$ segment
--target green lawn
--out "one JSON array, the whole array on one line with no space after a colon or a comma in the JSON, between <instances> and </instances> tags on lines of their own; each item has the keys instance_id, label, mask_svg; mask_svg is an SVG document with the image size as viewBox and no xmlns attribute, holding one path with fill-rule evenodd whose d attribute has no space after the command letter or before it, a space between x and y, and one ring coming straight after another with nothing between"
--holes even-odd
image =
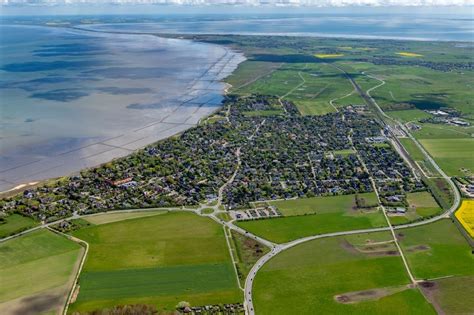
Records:
<instances>
[{"instance_id":1,"label":"green lawn","mask_svg":"<svg viewBox=\"0 0 474 315\"><path fill-rule=\"evenodd\" d=\"M347 304L340 303L335 300L335 296L355 291L388 288L405 285L410 282L399 256L372 255L363 253L357 250L355 246L367 243L368 238L374 241L391 240L390 233L377 233L353 236L348 238L340 237L316 240L299 245L281 253L272 259L260 270L255 279L254 288L254 305L257 314L408 314L434 314L434 311L417 289L407 289L381 298L363 302Z\"/></svg>"},{"instance_id":2,"label":"green lawn","mask_svg":"<svg viewBox=\"0 0 474 315\"><path fill-rule=\"evenodd\" d=\"M4 218L4 222L0 222L0 238L6 237L22 231L27 229L33 227L39 223L30 218L14 213L16 214L11 214Z\"/></svg>"},{"instance_id":3,"label":"green lawn","mask_svg":"<svg viewBox=\"0 0 474 315\"><path fill-rule=\"evenodd\" d=\"M235 223L240 227L266 239L279 243L285 243L296 239L313 235L342 231L355 230L386 226L386 221L380 210L374 212L363 214L360 213L349 215L344 212L325 213L308 215L284 217L260 220L240 221Z\"/></svg>"},{"instance_id":4,"label":"green lawn","mask_svg":"<svg viewBox=\"0 0 474 315\"><path fill-rule=\"evenodd\" d=\"M210 219L186 212L170 212L170 213L133 219L89 227L72 233L90 244L90 250L80 281L81 290L77 300L71 307L71 311L88 311L120 304L129 304L144 303L157 305L158 309L173 310L178 301L185 300L194 305L241 302L241 292L238 290L236 276L231 263L222 228Z\"/></svg>"},{"instance_id":5,"label":"green lawn","mask_svg":"<svg viewBox=\"0 0 474 315\"><path fill-rule=\"evenodd\" d=\"M474 255L471 254L471 249L467 242L453 223L448 219L444 219L431 224L408 229L398 230L401 245L406 255L409 264L416 279L428 279L447 276L474 275Z\"/></svg>"},{"instance_id":6,"label":"green lawn","mask_svg":"<svg viewBox=\"0 0 474 315\"><path fill-rule=\"evenodd\" d=\"M5 306L11 307L10 311L24 307L23 311L38 307L37 311L48 311L61 309L71 285L69 281L73 274L74 267L79 259L82 248L77 244L48 230L42 229L27 234L0 244L0 314ZM46 305L39 306L36 301L44 300ZM34 300L29 298L35 296Z\"/></svg>"},{"instance_id":7,"label":"green lawn","mask_svg":"<svg viewBox=\"0 0 474 315\"><path fill-rule=\"evenodd\" d=\"M461 139L457 138L455 139L421 139L420 142L433 157L442 169L450 176L464 176L472 174L474 170L474 160L473 156L474 148L474 138L467 138ZM462 172L461 167L470 170L467 172Z\"/></svg>"}]
</instances>

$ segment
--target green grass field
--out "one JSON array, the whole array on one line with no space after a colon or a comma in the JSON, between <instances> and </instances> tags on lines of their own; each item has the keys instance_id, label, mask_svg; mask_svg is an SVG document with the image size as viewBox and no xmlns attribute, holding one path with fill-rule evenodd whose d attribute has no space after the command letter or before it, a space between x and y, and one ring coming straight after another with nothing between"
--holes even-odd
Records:
<instances>
[{"instance_id":1,"label":"green grass field","mask_svg":"<svg viewBox=\"0 0 474 315\"><path fill-rule=\"evenodd\" d=\"M280 243L287 242L299 238L317 234L321 234L339 231L362 229L368 228L386 226L386 221L381 211L373 208L363 209L356 208L356 195L340 195L323 197L303 198L280 201L269 201L270 204L277 207L284 217L261 220L247 221L242 221L235 223L239 226L255 234L267 239ZM373 207L378 205L375 193L365 193L357 195L360 201L367 207Z\"/></svg>"},{"instance_id":2,"label":"green grass field","mask_svg":"<svg viewBox=\"0 0 474 315\"><path fill-rule=\"evenodd\" d=\"M27 229L33 227L39 223L30 218L14 213L4 217L4 221L0 223L0 238L6 237L22 231Z\"/></svg>"},{"instance_id":3,"label":"green grass field","mask_svg":"<svg viewBox=\"0 0 474 315\"><path fill-rule=\"evenodd\" d=\"M348 238L340 237L316 240L299 245L281 253L264 265L255 278L254 289L254 305L257 314L383 314L434 314L434 310L425 300L418 290L406 288L399 292L362 302L342 303L336 301L334 296L362 290L372 290L371 294L383 288L391 288L406 285L409 281L400 257L381 254L375 255L368 253L364 253L358 250L359 244L367 244L368 238L374 242L387 241L391 239L390 233L375 233L371 234L355 235Z\"/></svg>"},{"instance_id":4,"label":"green grass field","mask_svg":"<svg viewBox=\"0 0 474 315\"><path fill-rule=\"evenodd\" d=\"M284 216L327 213L342 212L346 212L355 211L356 205L356 195L325 196L321 197L303 198L279 201L269 201L270 204L277 207ZM372 192L370 193L366 193L358 194L357 197L368 207L374 207L378 205L376 194Z\"/></svg>"},{"instance_id":5,"label":"green grass field","mask_svg":"<svg viewBox=\"0 0 474 315\"><path fill-rule=\"evenodd\" d=\"M0 244L0 313L7 314L22 311L26 313L33 311L38 313L50 311L59 311L64 304L68 292L72 283L73 272L83 249L77 244L48 230L42 229L27 234Z\"/></svg>"},{"instance_id":6,"label":"green grass field","mask_svg":"<svg viewBox=\"0 0 474 315\"><path fill-rule=\"evenodd\" d=\"M108 213L104 213L92 216L87 217L83 218L90 223L97 225L110 223L129 219L133 219L141 217L152 216L167 213L167 211L161 210L155 211L135 211L131 212L125 211L121 213L120 212Z\"/></svg>"},{"instance_id":7,"label":"green grass field","mask_svg":"<svg viewBox=\"0 0 474 315\"><path fill-rule=\"evenodd\" d=\"M232 92L247 84L260 77L271 72L279 67L279 63L275 63L252 61L248 61L241 63L236 70L230 76L226 78L226 82L232 85Z\"/></svg>"},{"instance_id":8,"label":"green grass field","mask_svg":"<svg viewBox=\"0 0 474 315\"><path fill-rule=\"evenodd\" d=\"M446 314L470 314L474 308L474 299L472 298L474 295L474 276L465 276L463 277L453 277L436 280L436 286L433 293L434 298Z\"/></svg>"},{"instance_id":9,"label":"green grass field","mask_svg":"<svg viewBox=\"0 0 474 315\"><path fill-rule=\"evenodd\" d=\"M471 134L474 133L474 127L460 127L448 125L436 124L422 123L424 124L420 124L422 128L419 130L413 132L413 135L418 139L450 139L467 138L471 138Z\"/></svg>"},{"instance_id":10,"label":"green grass field","mask_svg":"<svg viewBox=\"0 0 474 315\"><path fill-rule=\"evenodd\" d=\"M127 220L84 228L73 233L77 237L88 242L90 247L89 255L80 278L81 289L77 301L71 305L71 311L88 311L120 304L154 304L160 309L171 311L179 301L185 300L195 305L241 302L241 292L238 290L236 276L231 263L222 228L210 219L185 212L170 212L170 213Z\"/></svg>"},{"instance_id":11,"label":"green grass field","mask_svg":"<svg viewBox=\"0 0 474 315\"><path fill-rule=\"evenodd\" d=\"M420 142L433 157L442 169L450 176L464 176L473 174L474 170L474 160L473 156L474 148L474 138L464 139L421 139ZM466 168L466 171L461 170Z\"/></svg>"},{"instance_id":12,"label":"green grass field","mask_svg":"<svg viewBox=\"0 0 474 315\"><path fill-rule=\"evenodd\" d=\"M363 214L359 213L351 215L348 215L343 212L327 213L308 215L284 217L271 219L244 221L237 222L236 224L244 229L264 238L279 243L285 243L296 239L313 235L342 231L355 230L386 226L386 222L380 209L379 211Z\"/></svg>"},{"instance_id":13,"label":"green grass field","mask_svg":"<svg viewBox=\"0 0 474 315\"><path fill-rule=\"evenodd\" d=\"M399 236L401 245L406 255L409 264L415 277L419 279L429 279L447 276L474 275L474 257L471 253L471 249L467 242L453 223L448 218L428 225L397 231Z\"/></svg>"},{"instance_id":14,"label":"green grass field","mask_svg":"<svg viewBox=\"0 0 474 315\"><path fill-rule=\"evenodd\" d=\"M421 119L429 118L433 116L432 115L424 111L417 109L407 109L409 110L388 111L387 114L392 117L402 122L417 122Z\"/></svg>"},{"instance_id":15,"label":"green grass field","mask_svg":"<svg viewBox=\"0 0 474 315\"><path fill-rule=\"evenodd\" d=\"M240 94L246 94L255 93L280 96L295 103L302 115L321 115L336 111L336 107L352 104L360 104L364 102L357 94L342 98L348 94L354 89L346 77L337 69L328 64L320 63L287 63L277 70L268 75L261 77L253 83L241 88L237 92ZM334 108L329 102L334 99ZM250 115L260 115L260 113L250 113ZM273 115L279 113L267 113Z\"/></svg>"},{"instance_id":16,"label":"green grass field","mask_svg":"<svg viewBox=\"0 0 474 315\"><path fill-rule=\"evenodd\" d=\"M399 140L410 155L411 158L415 161L424 161L425 159L424 155L412 139L408 138L399 138Z\"/></svg>"}]
</instances>

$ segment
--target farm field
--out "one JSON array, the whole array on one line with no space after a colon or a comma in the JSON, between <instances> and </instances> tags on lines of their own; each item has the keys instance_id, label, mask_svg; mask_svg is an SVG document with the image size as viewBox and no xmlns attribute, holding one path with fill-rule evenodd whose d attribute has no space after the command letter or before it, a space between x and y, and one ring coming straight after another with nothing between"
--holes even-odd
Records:
<instances>
[{"instance_id":1,"label":"farm field","mask_svg":"<svg viewBox=\"0 0 474 315\"><path fill-rule=\"evenodd\" d=\"M0 314L18 314L54 312L59 312L64 305L67 294L72 286L76 268L78 268L79 261L82 256L83 248L75 243L46 229L41 229L13 239L0 244L0 251L2 259L0 259Z\"/></svg>"},{"instance_id":2,"label":"farm field","mask_svg":"<svg viewBox=\"0 0 474 315\"><path fill-rule=\"evenodd\" d=\"M379 105L386 110L393 110L416 109L420 110L431 109L437 109L441 107L451 107L467 114L473 113L473 101L470 95L470 83L472 76L472 72L467 72L463 74L456 72L446 72L438 71L424 67L419 67L401 66L397 65L384 68L384 71L377 71L377 77L383 78L386 84L375 90L371 93Z\"/></svg>"},{"instance_id":3,"label":"farm field","mask_svg":"<svg viewBox=\"0 0 474 315\"><path fill-rule=\"evenodd\" d=\"M73 232L73 235L89 243L90 251L79 282L80 289L77 301L70 306L71 311L90 311L122 304L154 304L159 310L173 311L178 302L185 301L195 305L241 302L241 293L237 286L237 280L230 258L222 228L211 220L186 212L172 212L164 214L131 219L89 227ZM127 252L127 259L123 259L123 252Z\"/></svg>"},{"instance_id":4,"label":"farm field","mask_svg":"<svg viewBox=\"0 0 474 315\"><path fill-rule=\"evenodd\" d=\"M281 253L269 261L257 274L254 285L254 305L257 314L311 314L316 310L322 314L435 314L433 309L418 290L407 288L409 280L400 257L396 254L390 233L380 233L364 234L316 240L301 244ZM361 291L366 291L366 294L356 294Z\"/></svg>"},{"instance_id":5,"label":"farm field","mask_svg":"<svg viewBox=\"0 0 474 315\"><path fill-rule=\"evenodd\" d=\"M445 219L426 225L397 231L398 238L414 275L418 279L430 279L448 276L474 275L474 257L471 253L470 247L455 225L450 219Z\"/></svg>"},{"instance_id":6,"label":"farm field","mask_svg":"<svg viewBox=\"0 0 474 315\"><path fill-rule=\"evenodd\" d=\"M471 138L471 134L474 133L474 127L460 127L448 125L433 124L425 123L419 124L422 128L419 130L412 132L414 136L418 139L450 139L467 138L467 139Z\"/></svg>"},{"instance_id":7,"label":"farm field","mask_svg":"<svg viewBox=\"0 0 474 315\"><path fill-rule=\"evenodd\" d=\"M293 101L303 115L321 115L338 110L330 104L330 100L335 100L335 103L340 102L341 106L349 104L342 99L338 99L350 94L354 89L348 80L341 71L328 64L322 63L294 63L290 64L285 64L276 71L238 90L238 94L249 94L254 93L270 95L275 95ZM363 101L357 96L350 96L358 105Z\"/></svg>"},{"instance_id":8,"label":"farm field","mask_svg":"<svg viewBox=\"0 0 474 315\"><path fill-rule=\"evenodd\" d=\"M474 170L474 161L473 157L474 147L474 139L470 138L471 139L420 139L420 142L433 157L443 170L450 176L464 176L472 174Z\"/></svg>"},{"instance_id":9,"label":"farm field","mask_svg":"<svg viewBox=\"0 0 474 315\"><path fill-rule=\"evenodd\" d=\"M470 314L474 308L474 299L471 298L474 296L474 276L465 276L457 277L453 277L445 278L434 281L435 285L433 288L424 289L428 294L432 296L442 311L446 314Z\"/></svg>"},{"instance_id":10,"label":"farm field","mask_svg":"<svg viewBox=\"0 0 474 315\"><path fill-rule=\"evenodd\" d=\"M281 65L278 63L265 62L257 61L251 61L249 60L240 64L236 70L230 76L226 78L226 82L232 85L231 91L234 92L245 85L250 83L254 80L260 77L268 74L277 69Z\"/></svg>"},{"instance_id":11,"label":"farm field","mask_svg":"<svg viewBox=\"0 0 474 315\"><path fill-rule=\"evenodd\" d=\"M424 111L417 109L409 109L407 110L390 111L386 112L386 114L400 121L405 123L408 122L417 122L421 119L423 119L431 117L432 115Z\"/></svg>"},{"instance_id":12,"label":"farm field","mask_svg":"<svg viewBox=\"0 0 474 315\"><path fill-rule=\"evenodd\" d=\"M360 201L360 202L365 204L366 207L376 207L378 203L376 195L373 193L364 193L356 195L348 195L330 196L306 198L301 198L289 200L277 201L270 201L269 204L277 207L284 216L289 216L322 213L345 212L353 211L357 207L356 202L357 197Z\"/></svg>"},{"instance_id":13,"label":"farm field","mask_svg":"<svg viewBox=\"0 0 474 315\"><path fill-rule=\"evenodd\" d=\"M381 210L377 210L366 213L358 212L349 215L346 211L338 211L327 213L285 217L260 220L240 221L235 224L252 233L269 240L279 243L285 243L296 239L313 235L342 231L355 230L386 226L386 222Z\"/></svg>"},{"instance_id":14,"label":"farm field","mask_svg":"<svg viewBox=\"0 0 474 315\"><path fill-rule=\"evenodd\" d=\"M6 237L13 234L20 232L29 228L33 227L39 223L28 217L23 216L15 213L12 214L2 218L5 220L0 222L0 238Z\"/></svg>"},{"instance_id":15,"label":"farm field","mask_svg":"<svg viewBox=\"0 0 474 315\"><path fill-rule=\"evenodd\" d=\"M474 201L472 200L463 200L463 201L460 208L456 211L455 215L457 219L461 224L468 234L473 238L474 238Z\"/></svg>"},{"instance_id":16,"label":"farm field","mask_svg":"<svg viewBox=\"0 0 474 315\"><path fill-rule=\"evenodd\" d=\"M92 224L97 225L111 223L124 220L157 215L167 213L167 211L163 210L150 211L140 211L126 212L128 211L109 213L105 213L86 217L83 219Z\"/></svg>"}]
</instances>

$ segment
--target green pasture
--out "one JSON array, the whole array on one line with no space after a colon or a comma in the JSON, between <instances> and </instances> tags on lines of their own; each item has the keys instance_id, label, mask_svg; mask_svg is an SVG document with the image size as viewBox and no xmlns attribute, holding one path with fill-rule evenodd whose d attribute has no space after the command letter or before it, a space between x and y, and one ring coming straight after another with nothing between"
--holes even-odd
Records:
<instances>
[{"instance_id":1,"label":"green pasture","mask_svg":"<svg viewBox=\"0 0 474 315\"><path fill-rule=\"evenodd\" d=\"M39 223L28 217L23 216L19 214L14 213L3 217L3 221L0 221L0 238L6 237L22 231L27 229L33 227Z\"/></svg>"},{"instance_id":2,"label":"green pasture","mask_svg":"<svg viewBox=\"0 0 474 315\"><path fill-rule=\"evenodd\" d=\"M365 213L360 212L350 215L345 212L337 211L333 213L325 213L308 215L294 216L276 218L259 220L240 221L235 224L252 233L269 240L279 243L285 243L300 238L320 234L324 234L334 232L365 229L369 228L386 226L386 221L380 209L373 212Z\"/></svg>"},{"instance_id":3,"label":"green pasture","mask_svg":"<svg viewBox=\"0 0 474 315\"><path fill-rule=\"evenodd\" d=\"M364 193L356 195L355 194L349 195L326 196L307 198L301 198L288 200L272 201L268 202L273 206L277 207L284 216L289 216L311 214L345 212L355 211L356 205L356 197L364 203L366 207L375 207L379 204L375 193L371 192L372 193Z\"/></svg>"},{"instance_id":4,"label":"green pasture","mask_svg":"<svg viewBox=\"0 0 474 315\"><path fill-rule=\"evenodd\" d=\"M420 142L432 156L442 169L450 176L466 176L471 174L474 170L474 160L473 156L474 148L474 138L464 139L421 139Z\"/></svg>"},{"instance_id":5,"label":"green pasture","mask_svg":"<svg viewBox=\"0 0 474 315\"><path fill-rule=\"evenodd\" d=\"M241 293L237 287L236 275L233 269L222 228L210 219L187 212L169 212L169 213L132 219L84 228L72 233L77 237L90 243L90 251L80 279L81 290L77 300L71 307L71 311L89 311L120 304L146 303L156 305L159 309L171 311L179 301L184 300L194 305L226 303L233 303L241 301Z\"/></svg>"},{"instance_id":6,"label":"green pasture","mask_svg":"<svg viewBox=\"0 0 474 315\"><path fill-rule=\"evenodd\" d=\"M20 299L34 296L38 300L50 301L51 305L44 305L39 308L45 311L61 308L69 289L68 282L73 275L74 267L80 257L81 247L75 243L46 229L41 229L10 240L0 244L0 311L3 303L17 299L18 307L23 307L27 311L34 301L27 302Z\"/></svg>"},{"instance_id":7,"label":"green pasture","mask_svg":"<svg viewBox=\"0 0 474 315\"><path fill-rule=\"evenodd\" d=\"M448 276L474 275L474 256L472 255L470 246L453 223L448 219L444 219L430 224L396 231L402 247L414 276L418 279L430 279Z\"/></svg>"},{"instance_id":8,"label":"green pasture","mask_svg":"<svg viewBox=\"0 0 474 315\"><path fill-rule=\"evenodd\" d=\"M281 253L270 260L259 272L256 276L254 284L254 304L257 314L311 314L316 312L326 314L434 314L434 311L417 289L407 289L381 298L363 302L346 304L335 301L335 296L355 291L368 290L407 285L409 281L400 256L371 255L357 251L353 246L362 243L367 243L371 238L371 234L361 234L359 239L338 237L310 241L294 247ZM389 233L376 233L376 238L390 239Z\"/></svg>"}]
</instances>

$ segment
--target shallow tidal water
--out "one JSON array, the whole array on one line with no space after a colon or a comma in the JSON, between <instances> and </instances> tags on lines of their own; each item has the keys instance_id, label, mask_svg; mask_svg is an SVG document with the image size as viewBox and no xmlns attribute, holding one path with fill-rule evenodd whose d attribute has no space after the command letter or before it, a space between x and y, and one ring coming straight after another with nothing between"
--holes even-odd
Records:
<instances>
[{"instance_id":1,"label":"shallow tidal water","mask_svg":"<svg viewBox=\"0 0 474 315\"><path fill-rule=\"evenodd\" d=\"M220 106L225 85L220 80L230 74L245 57L220 46L173 39L166 39L148 35L131 35L99 33L62 28L0 25L0 192L20 184L69 174L84 168L100 164L117 157L124 156L141 147L189 128Z\"/></svg>"}]
</instances>

